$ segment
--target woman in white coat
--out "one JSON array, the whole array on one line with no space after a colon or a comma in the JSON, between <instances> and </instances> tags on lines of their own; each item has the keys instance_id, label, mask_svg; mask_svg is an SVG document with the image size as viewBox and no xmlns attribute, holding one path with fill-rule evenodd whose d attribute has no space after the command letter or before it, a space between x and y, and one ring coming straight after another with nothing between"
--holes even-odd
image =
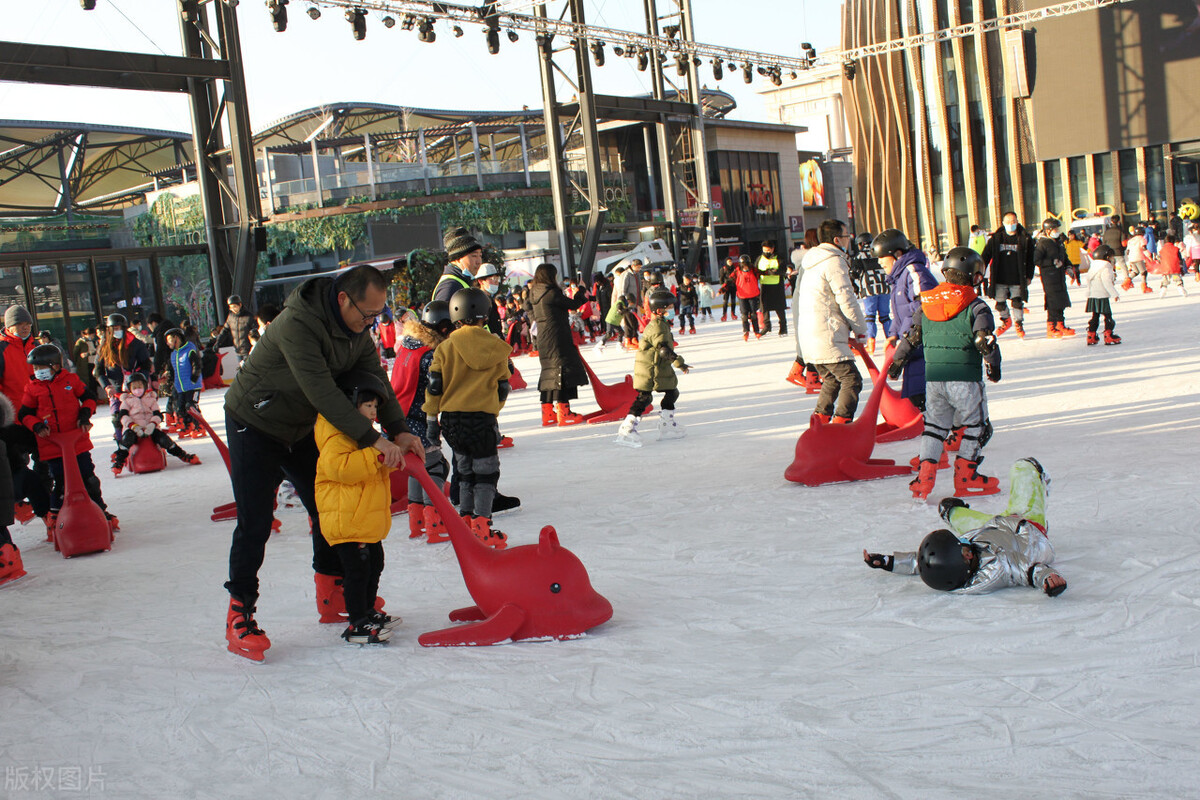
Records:
<instances>
[{"instance_id":1,"label":"woman in white coat","mask_svg":"<svg viewBox=\"0 0 1200 800\"><path fill-rule=\"evenodd\" d=\"M853 240L840 220L825 220L818 228L819 245L805 257L803 277L796 292L798 345L806 363L814 366L822 379L822 388L817 400L815 414L824 422L847 423L851 421L856 410L863 381L849 345L851 331L861 338L867 331L866 321L852 285L849 258L846 249Z\"/></svg>"}]
</instances>

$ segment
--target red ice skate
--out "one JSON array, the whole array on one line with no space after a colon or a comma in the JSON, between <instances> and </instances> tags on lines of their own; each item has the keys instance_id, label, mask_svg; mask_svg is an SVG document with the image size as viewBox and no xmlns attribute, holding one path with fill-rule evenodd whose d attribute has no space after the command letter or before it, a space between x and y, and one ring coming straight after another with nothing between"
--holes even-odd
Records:
<instances>
[{"instance_id":1,"label":"red ice skate","mask_svg":"<svg viewBox=\"0 0 1200 800\"><path fill-rule=\"evenodd\" d=\"M978 462L972 462L960 457L956 459L954 476L955 492L956 497L997 494L1000 490L998 479L979 474L977 470Z\"/></svg>"}]
</instances>

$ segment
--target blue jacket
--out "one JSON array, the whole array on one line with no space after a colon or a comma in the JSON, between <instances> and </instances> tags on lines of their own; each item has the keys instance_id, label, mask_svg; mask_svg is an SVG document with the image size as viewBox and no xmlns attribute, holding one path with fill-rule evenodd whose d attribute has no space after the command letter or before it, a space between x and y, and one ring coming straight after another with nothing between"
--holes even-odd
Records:
<instances>
[{"instance_id":1,"label":"blue jacket","mask_svg":"<svg viewBox=\"0 0 1200 800\"><path fill-rule=\"evenodd\" d=\"M927 258L919 248L913 248L901 256L893 266L887 278L890 289L890 298L892 313L890 336L902 337L913 324L914 318L921 306L920 293L931 290L937 286L937 281L929 269ZM905 366L900 395L905 398L924 393L925 378L923 353L916 347Z\"/></svg>"},{"instance_id":2,"label":"blue jacket","mask_svg":"<svg viewBox=\"0 0 1200 800\"><path fill-rule=\"evenodd\" d=\"M173 377L175 392L185 392L197 390L202 388L202 379L200 358L193 343L188 341L180 348L172 352L170 361Z\"/></svg>"}]
</instances>

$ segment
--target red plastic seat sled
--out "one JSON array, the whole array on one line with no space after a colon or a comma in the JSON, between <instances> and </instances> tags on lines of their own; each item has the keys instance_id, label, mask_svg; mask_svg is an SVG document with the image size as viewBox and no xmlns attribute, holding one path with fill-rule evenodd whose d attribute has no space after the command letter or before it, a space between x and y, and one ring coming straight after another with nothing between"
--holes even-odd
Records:
<instances>
[{"instance_id":1,"label":"red plastic seat sled","mask_svg":"<svg viewBox=\"0 0 1200 800\"><path fill-rule=\"evenodd\" d=\"M55 546L66 559L79 555L110 550L114 535L104 511L88 495L74 452L75 444L79 437L87 435L82 429L51 433L49 438L59 446L63 454L64 480L65 484L63 505L57 515L54 531Z\"/></svg>"}]
</instances>

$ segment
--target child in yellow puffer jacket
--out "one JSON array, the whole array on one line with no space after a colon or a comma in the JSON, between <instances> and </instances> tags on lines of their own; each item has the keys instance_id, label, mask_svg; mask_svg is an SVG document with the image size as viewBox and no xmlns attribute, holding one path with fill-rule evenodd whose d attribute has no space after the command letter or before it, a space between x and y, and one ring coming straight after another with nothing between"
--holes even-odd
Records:
<instances>
[{"instance_id":1,"label":"child in yellow puffer jacket","mask_svg":"<svg viewBox=\"0 0 1200 800\"><path fill-rule=\"evenodd\" d=\"M382 540L387 536L391 526L391 502L390 469L381 463L379 451L373 447L360 448L356 442L336 428L322 416L317 417L313 435L319 450L315 484L315 498L324 537L341 561L344 573L343 586L349 625L341 635L350 644L378 644L388 641L392 628L402 622L375 609L374 604L384 563ZM377 419L378 406L388 395L388 388L376 376L363 372L353 371L338 377L337 383L361 414L373 422Z\"/></svg>"}]
</instances>

